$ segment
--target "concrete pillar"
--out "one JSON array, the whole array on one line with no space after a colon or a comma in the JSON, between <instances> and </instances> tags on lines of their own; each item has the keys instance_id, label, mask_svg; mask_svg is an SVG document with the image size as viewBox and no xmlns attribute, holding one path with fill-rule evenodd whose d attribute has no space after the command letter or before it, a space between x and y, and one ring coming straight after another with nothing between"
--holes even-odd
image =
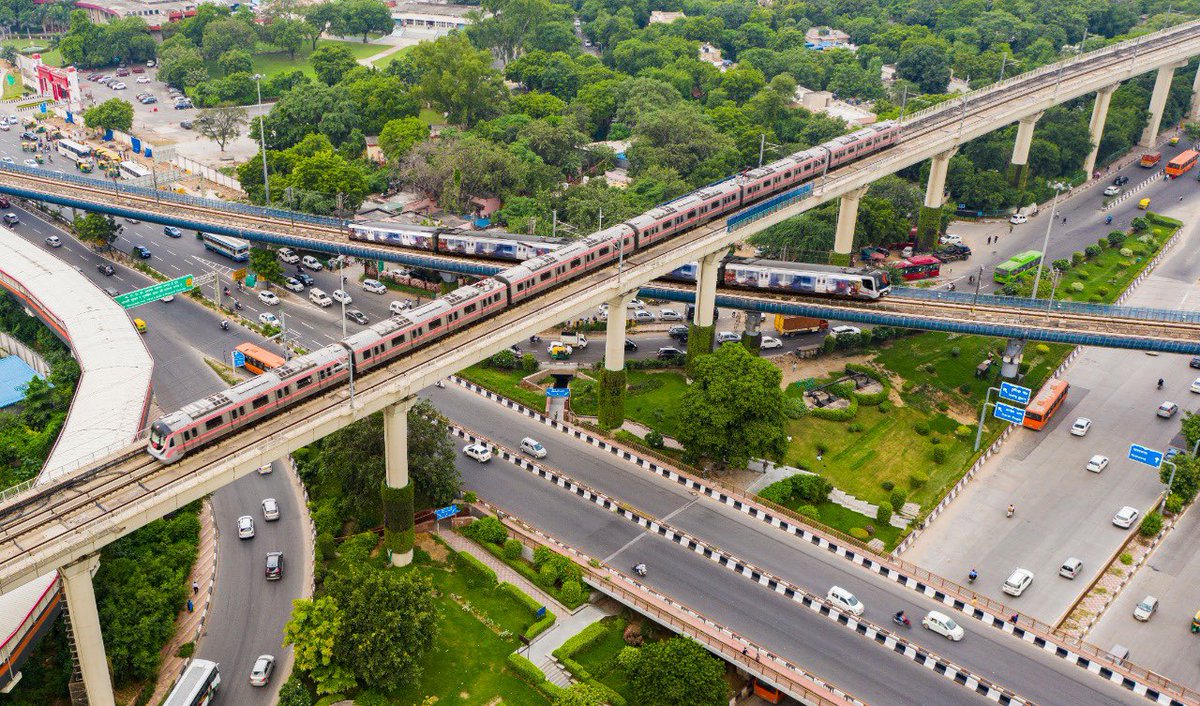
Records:
<instances>
[{"instance_id":1,"label":"concrete pillar","mask_svg":"<svg viewBox=\"0 0 1200 706\"><path fill-rule=\"evenodd\" d=\"M715 336L714 315L715 299L719 267L724 250L703 257L697 267L697 289L694 320L690 328L687 351L688 366L700 355L711 353Z\"/></svg>"},{"instance_id":2,"label":"concrete pillar","mask_svg":"<svg viewBox=\"0 0 1200 706\"><path fill-rule=\"evenodd\" d=\"M755 311L744 312L746 318L744 330L741 341L742 345L753 354L758 355L761 349L762 333L761 335L760 326L762 319L762 313Z\"/></svg>"},{"instance_id":3,"label":"concrete pillar","mask_svg":"<svg viewBox=\"0 0 1200 706\"><path fill-rule=\"evenodd\" d=\"M1001 376L1007 379L1016 379L1019 375L1019 367L1023 357L1023 352L1026 342L1024 339L1008 339L1002 359Z\"/></svg>"},{"instance_id":4,"label":"concrete pillar","mask_svg":"<svg viewBox=\"0 0 1200 706\"><path fill-rule=\"evenodd\" d=\"M1145 147L1153 146L1157 139L1161 125L1161 121L1173 77L1174 71L1179 65L1170 65L1159 68L1149 105L1149 121L1143 132L1139 145Z\"/></svg>"},{"instance_id":5,"label":"concrete pillar","mask_svg":"<svg viewBox=\"0 0 1200 706\"><path fill-rule=\"evenodd\" d=\"M1198 68L1192 87L1193 92L1187 116L1188 120L1200 120L1200 68Z\"/></svg>"},{"instance_id":6,"label":"concrete pillar","mask_svg":"<svg viewBox=\"0 0 1200 706\"><path fill-rule=\"evenodd\" d=\"M383 415L386 473L385 481L381 490L384 514L385 547L389 550L393 566L405 566L411 563L413 555L413 491L408 472L407 415L416 398L409 398L384 408Z\"/></svg>"},{"instance_id":7,"label":"concrete pillar","mask_svg":"<svg viewBox=\"0 0 1200 706\"><path fill-rule=\"evenodd\" d=\"M920 245L925 249L931 249L940 228L941 210L945 200L945 188L949 162L956 152L956 148L934 156L930 162L930 170L924 202L918 218L918 233L917 237Z\"/></svg>"},{"instance_id":8,"label":"concrete pillar","mask_svg":"<svg viewBox=\"0 0 1200 706\"><path fill-rule=\"evenodd\" d=\"M1028 157L1036 124L1044 113L1039 113L1019 120L1011 161L1010 176L1012 183L1020 189L1024 188L1028 175Z\"/></svg>"},{"instance_id":9,"label":"concrete pillar","mask_svg":"<svg viewBox=\"0 0 1200 706\"><path fill-rule=\"evenodd\" d=\"M1089 181L1094 170L1105 123L1112 96L1119 84L1113 85L1097 90L1089 126L1091 148L1088 155L1085 159L1083 169Z\"/></svg>"},{"instance_id":10,"label":"concrete pillar","mask_svg":"<svg viewBox=\"0 0 1200 706\"><path fill-rule=\"evenodd\" d=\"M625 417L624 405L626 393L625 353L624 346L627 317L627 305L636 295L636 291L616 297L608 302L608 315L606 332L605 363L604 368L600 371L599 384L598 422L601 427L607 429L619 428L623 424Z\"/></svg>"},{"instance_id":11,"label":"concrete pillar","mask_svg":"<svg viewBox=\"0 0 1200 706\"><path fill-rule=\"evenodd\" d=\"M93 555L59 570L66 599L72 631L89 706L116 706L107 662L92 580L92 574L99 561L98 555Z\"/></svg>"},{"instance_id":12,"label":"concrete pillar","mask_svg":"<svg viewBox=\"0 0 1200 706\"><path fill-rule=\"evenodd\" d=\"M838 218L836 228L834 251L838 254L848 254L852 253L858 207L862 196L866 193L868 187L861 187L845 194L840 198Z\"/></svg>"}]
</instances>

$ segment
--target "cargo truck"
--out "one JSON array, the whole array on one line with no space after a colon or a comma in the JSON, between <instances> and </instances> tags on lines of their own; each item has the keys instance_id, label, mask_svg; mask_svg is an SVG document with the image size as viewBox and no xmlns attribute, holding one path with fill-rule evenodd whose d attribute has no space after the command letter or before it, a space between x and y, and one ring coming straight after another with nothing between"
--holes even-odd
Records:
<instances>
[{"instance_id":1,"label":"cargo truck","mask_svg":"<svg viewBox=\"0 0 1200 706\"><path fill-rule=\"evenodd\" d=\"M586 337L583 333L577 333L569 331L563 331L561 337L561 342L566 345L576 350L585 350L588 345L588 341Z\"/></svg>"},{"instance_id":2,"label":"cargo truck","mask_svg":"<svg viewBox=\"0 0 1200 706\"><path fill-rule=\"evenodd\" d=\"M805 333L815 333L828 329L828 321L820 318L801 316L787 316L777 313L774 318L774 329L778 335L785 337Z\"/></svg>"}]
</instances>

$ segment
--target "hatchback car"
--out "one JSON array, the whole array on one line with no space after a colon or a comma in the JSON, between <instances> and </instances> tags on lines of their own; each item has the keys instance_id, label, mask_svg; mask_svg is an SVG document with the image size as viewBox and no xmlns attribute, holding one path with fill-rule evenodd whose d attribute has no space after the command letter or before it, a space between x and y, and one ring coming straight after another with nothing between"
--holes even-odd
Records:
<instances>
[{"instance_id":1,"label":"hatchback car","mask_svg":"<svg viewBox=\"0 0 1200 706\"><path fill-rule=\"evenodd\" d=\"M280 299L273 292L267 291L263 291L258 294L258 299L263 303L270 306L280 305Z\"/></svg>"},{"instance_id":2,"label":"hatchback car","mask_svg":"<svg viewBox=\"0 0 1200 706\"><path fill-rule=\"evenodd\" d=\"M151 82L151 78L144 76L140 76L135 80L139 84L147 84Z\"/></svg>"},{"instance_id":3,"label":"hatchback car","mask_svg":"<svg viewBox=\"0 0 1200 706\"><path fill-rule=\"evenodd\" d=\"M1169 401L1164 401L1158 408L1156 413L1158 417L1169 419L1177 414L1179 408L1177 404Z\"/></svg>"},{"instance_id":4,"label":"hatchback car","mask_svg":"<svg viewBox=\"0 0 1200 706\"><path fill-rule=\"evenodd\" d=\"M275 659L273 655L260 655L254 663L250 676L250 684L253 686L264 686L268 683L274 667Z\"/></svg>"},{"instance_id":5,"label":"hatchback car","mask_svg":"<svg viewBox=\"0 0 1200 706\"><path fill-rule=\"evenodd\" d=\"M1112 184L1118 186L1122 186L1129 182L1129 177L1124 175L1117 175L1113 180Z\"/></svg>"},{"instance_id":6,"label":"hatchback car","mask_svg":"<svg viewBox=\"0 0 1200 706\"><path fill-rule=\"evenodd\" d=\"M660 347L657 352L657 359L662 360L674 360L683 358L685 354L677 348L671 347Z\"/></svg>"},{"instance_id":7,"label":"hatchback car","mask_svg":"<svg viewBox=\"0 0 1200 706\"><path fill-rule=\"evenodd\" d=\"M193 128L193 122L189 120L184 120L180 122L180 127L184 129L188 129L189 130Z\"/></svg>"},{"instance_id":8,"label":"hatchback car","mask_svg":"<svg viewBox=\"0 0 1200 706\"><path fill-rule=\"evenodd\" d=\"M283 552L268 552L266 556L265 575L267 580L279 580L282 578L283 564Z\"/></svg>"},{"instance_id":9,"label":"hatchback car","mask_svg":"<svg viewBox=\"0 0 1200 706\"><path fill-rule=\"evenodd\" d=\"M462 451L464 455L475 460L480 463L487 463L492 457L491 447L486 444L480 443L474 443L463 447Z\"/></svg>"},{"instance_id":10,"label":"hatchback car","mask_svg":"<svg viewBox=\"0 0 1200 706\"><path fill-rule=\"evenodd\" d=\"M179 228L172 226L165 226L163 229L163 233L169 237L174 238L182 238L182 232Z\"/></svg>"},{"instance_id":11,"label":"hatchback car","mask_svg":"<svg viewBox=\"0 0 1200 706\"><path fill-rule=\"evenodd\" d=\"M352 303L352 299L348 293L341 289L335 289L330 294L331 298L339 303L343 303L348 305Z\"/></svg>"},{"instance_id":12,"label":"hatchback car","mask_svg":"<svg viewBox=\"0 0 1200 706\"><path fill-rule=\"evenodd\" d=\"M19 223L19 218L14 212L9 212L3 215L3 219L4 223L8 225L15 225Z\"/></svg>"},{"instance_id":13,"label":"hatchback car","mask_svg":"<svg viewBox=\"0 0 1200 706\"><path fill-rule=\"evenodd\" d=\"M1190 391L1194 393L1200 393L1200 378L1196 378L1198 379L1194 380L1190 387Z\"/></svg>"},{"instance_id":14,"label":"hatchback car","mask_svg":"<svg viewBox=\"0 0 1200 706\"><path fill-rule=\"evenodd\" d=\"M1010 223L1015 225L1018 224L1023 224L1028 221L1028 217L1023 214L1013 214L1009 220Z\"/></svg>"},{"instance_id":15,"label":"hatchback car","mask_svg":"<svg viewBox=\"0 0 1200 706\"><path fill-rule=\"evenodd\" d=\"M267 498L262 501L262 508L264 519L267 521L277 521L280 516L280 511L278 503L275 498Z\"/></svg>"},{"instance_id":16,"label":"hatchback car","mask_svg":"<svg viewBox=\"0 0 1200 706\"><path fill-rule=\"evenodd\" d=\"M115 274L115 271L111 264L104 263L97 266L98 271L102 274L106 276L111 276Z\"/></svg>"},{"instance_id":17,"label":"hatchback car","mask_svg":"<svg viewBox=\"0 0 1200 706\"><path fill-rule=\"evenodd\" d=\"M345 315L347 319L361 325L367 325L369 321L368 317L361 311L354 309L347 310Z\"/></svg>"},{"instance_id":18,"label":"hatchback car","mask_svg":"<svg viewBox=\"0 0 1200 706\"><path fill-rule=\"evenodd\" d=\"M760 347L761 350L768 350L782 347L783 343L781 339L765 335L761 336Z\"/></svg>"},{"instance_id":19,"label":"hatchback car","mask_svg":"<svg viewBox=\"0 0 1200 706\"><path fill-rule=\"evenodd\" d=\"M280 319L270 312L264 312L259 314L258 319L263 325L275 327L280 327L281 325Z\"/></svg>"},{"instance_id":20,"label":"hatchback car","mask_svg":"<svg viewBox=\"0 0 1200 706\"><path fill-rule=\"evenodd\" d=\"M386 286L378 280L372 279L367 279L362 282L362 289L367 292L377 294L385 294L387 290Z\"/></svg>"},{"instance_id":21,"label":"hatchback car","mask_svg":"<svg viewBox=\"0 0 1200 706\"><path fill-rule=\"evenodd\" d=\"M389 303L389 311L393 314L402 314L410 308L406 302L394 301Z\"/></svg>"},{"instance_id":22,"label":"hatchback car","mask_svg":"<svg viewBox=\"0 0 1200 706\"><path fill-rule=\"evenodd\" d=\"M922 620L922 626L953 641L961 641L965 634L964 629L948 616L937 611L930 611Z\"/></svg>"},{"instance_id":23,"label":"hatchback car","mask_svg":"<svg viewBox=\"0 0 1200 706\"><path fill-rule=\"evenodd\" d=\"M151 252L143 246L133 246L132 253L136 255L142 259L150 259L152 256Z\"/></svg>"},{"instance_id":24,"label":"hatchback car","mask_svg":"<svg viewBox=\"0 0 1200 706\"><path fill-rule=\"evenodd\" d=\"M1158 599L1151 595L1147 595L1142 601L1138 603L1133 612L1133 617L1138 620L1144 622L1149 621L1157 609L1158 603Z\"/></svg>"},{"instance_id":25,"label":"hatchback car","mask_svg":"<svg viewBox=\"0 0 1200 706\"><path fill-rule=\"evenodd\" d=\"M861 334L862 332L860 328L854 326L844 325L839 325L829 329L829 334L835 336L849 334Z\"/></svg>"},{"instance_id":26,"label":"hatchback car","mask_svg":"<svg viewBox=\"0 0 1200 706\"><path fill-rule=\"evenodd\" d=\"M660 310L659 319L662 321L682 321L682 314L678 311L673 309L665 308Z\"/></svg>"},{"instance_id":27,"label":"hatchback car","mask_svg":"<svg viewBox=\"0 0 1200 706\"><path fill-rule=\"evenodd\" d=\"M126 83L121 81L111 82L110 87L114 90L125 90L127 87Z\"/></svg>"},{"instance_id":28,"label":"hatchback car","mask_svg":"<svg viewBox=\"0 0 1200 706\"><path fill-rule=\"evenodd\" d=\"M1109 186L1104 189L1103 194L1106 196L1115 196L1120 194L1122 190L1121 187L1114 184Z\"/></svg>"},{"instance_id":29,"label":"hatchback car","mask_svg":"<svg viewBox=\"0 0 1200 706\"><path fill-rule=\"evenodd\" d=\"M545 458L548 452L541 443L529 437L524 437L520 443L520 451L536 458Z\"/></svg>"},{"instance_id":30,"label":"hatchback car","mask_svg":"<svg viewBox=\"0 0 1200 706\"><path fill-rule=\"evenodd\" d=\"M689 334L689 327L685 325L674 325L668 331L668 335L672 338L681 341L686 341Z\"/></svg>"},{"instance_id":31,"label":"hatchback car","mask_svg":"<svg viewBox=\"0 0 1200 706\"><path fill-rule=\"evenodd\" d=\"M56 248L61 247L62 243L61 239L57 235L52 235L47 237L44 241L46 245L52 248Z\"/></svg>"},{"instance_id":32,"label":"hatchback car","mask_svg":"<svg viewBox=\"0 0 1200 706\"><path fill-rule=\"evenodd\" d=\"M1091 420L1089 418L1079 417L1074 422L1070 430L1070 434L1077 436L1085 436L1088 432L1092 424Z\"/></svg>"},{"instance_id":33,"label":"hatchback car","mask_svg":"<svg viewBox=\"0 0 1200 706\"><path fill-rule=\"evenodd\" d=\"M288 277L285 281L285 288L294 292L302 292L304 289L304 285L300 281L293 277Z\"/></svg>"},{"instance_id":34,"label":"hatchback car","mask_svg":"<svg viewBox=\"0 0 1200 706\"><path fill-rule=\"evenodd\" d=\"M237 519L237 529L239 539L248 539L255 537L255 526L253 518L247 514Z\"/></svg>"},{"instance_id":35,"label":"hatchback car","mask_svg":"<svg viewBox=\"0 0 1200 706\"><path fill-rule=\"evenodd\" d=\"M1112 517L1112 523L1117 526L1126 529L1132 526L1138 519L1140 515L1138 510L1130 506L1124 506Z\"/></svg>"},{"instance_id":36,"label":"hatchback car","mask_svg":"<svg viewBox=\"0 0 1200 706\"><path fill-rule=\"evenodd\" d=\"M1096 454L1092 456L1086 466L1086 470L1096 473L1100 473L1106 468L1109 463L1109 458L1103 455Z\"/></svg>"},{"instance_id":37,"label":"hatchback car","mask_svg":"<svg viewBox=\"0 0 1200 706\"><path fill-rule=\"evenodd\" d=\"M1200 356L1193 356L1189 362L1189 366L1192 368L1200 369Z\"/></svg>"},{"instance_id":38,"label":"hatchback car","mask_svg":"<svg viewBox=\"0 0 1200 706\"><path fill-rule=\"evenodd\" d=\"M273 469L273 463L268 463L264 464L257 469L258 475L267 475L272 473Z\"/></svg>"},{"instance_id":39,"label":"hatchback car","mask_svg":"<svg viewBox=\"0 0 1200 706\"><path fill-rule=\"evenodd\" d=\"M636 342L628 338L625 338L624 343L624 350L627 352L635 352L638 350L638 346Z\"/></svg>"},{"instance_id":40,"label":"hatchback car","mask_svg":"<svg viewBox=\"0 0 1200 706\"><path fill-rule=\"evenodd\" d=\"M35 168L39 167L39 163L34 159L30 158L23 161L24 165L28 167Z\"/></svg>"},{"instance_id":41,"label":"hatchback car","mask_svg":"<svg viewBox=\"0 0 1200 706\"><path fill-rule=\"evenodd\" d=\"M648 310L642 309L638 309L632 312L632 320L636 322L654 322L656 318L655 314Z\"/></svg>"},{"instance_id":42,"label":"hatchback car","mask_svg":"<svg viewBox=\"0 0 1200 706\"><path fill-rule=\"evenodd\" d=\"M1075 557L1068 557L1063 563L1059 571L1060 576L1070 579L1075 579L1082 569L1083 562L1079 559Z\"/></svg>"},{"instance_id":43,"label":"hatchback car","mask_svg":"<svg viewBox=\"0 0 1200 706\"><path fill-rule=\"evenodd\" d=\"M737 342L741 340L741 334L734 332L718 332L716 338L717 344L722 344L732 342Z\"/></svg>"},{"instance_id":44,"label":"hatchback car","mask_svg":"<svg viewBox=\"0 0 1200 706\"><path fill-rule=\"evenodd\" d=\"M865 610L863 603L856 598L852 593L841 587L835 585L830 588L827 593L826 600L843 610L857 616L861 616Z\"/></svg>"},{"instance_id":45,"label":"hatchback car","mask_svg":"<svg viewBox=\"0 0 1200 706\"><path fill-rule=\"evenodd\" d=\"M961 245L963 241L961 236L956 234L947 233L939 238L939 243L943 245Z\"/></svg>"},{"instance_id":46,"label":"hatchback car","mask_svg":"<svg viewBox=\"0 0 1200 706\"><path fill-rule=\"evenodd\" d=\"M1011 573L1002 586L1003 592L1013 596L1019 596L1031 585L1033 578L1033 573L1027 570L1021 568L1017 568Z\"/></svg>"}]
</instances>

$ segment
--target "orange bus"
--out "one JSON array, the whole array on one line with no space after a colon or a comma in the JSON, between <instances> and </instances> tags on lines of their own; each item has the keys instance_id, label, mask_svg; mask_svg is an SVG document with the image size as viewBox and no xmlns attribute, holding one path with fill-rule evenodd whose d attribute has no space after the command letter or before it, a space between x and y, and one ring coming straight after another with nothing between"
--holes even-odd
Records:
<instances>
[{"instance_id":1,"label":"orange bus","mask_svg":"<svg viewBox=\"0 0 1200 706\"><path fill-rule=\"evenodd\" d=\"M244 343L237 346L234 350L241 353L245 358L244 367L255 374L261 374L267 370L283 365L286 361L281 357L252 343Z\"/></svg>"},{"instance_id":2,"label":"orange bus","mask_svg":"<svg viewBox=\"0 0 1200 706\"><path fill-rule=\"evenodd\" d=\"M1069 385L1065 380L1053 379L1046 383L1026 409L1023 426L1036 430L1041 430L1061 406L1069 389Z\"/></svg>"},{"instance_id":3,"label":"orange bus","mask_svg":"<svg viewBox=\"0 0 1200 706\"><path fill-rule=\"evenodd\" d=\"M1165 170L1166 174L1172 178L1177 178L1191 169L1196 165L1200 152L1190 149L1182 152L1174 158L1169 161Z\"/></svg>"}]
</instances>

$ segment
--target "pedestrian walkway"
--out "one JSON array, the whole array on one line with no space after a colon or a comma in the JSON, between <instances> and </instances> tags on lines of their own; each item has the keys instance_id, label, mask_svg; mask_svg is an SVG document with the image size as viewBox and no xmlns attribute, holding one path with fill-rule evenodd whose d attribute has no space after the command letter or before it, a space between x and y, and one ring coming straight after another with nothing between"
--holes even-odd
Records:
<instances>
[{"instance_id":1,"label":"pedestrian walkway","mask_svg":"<svg viewBox=\"0 0 1200 706\"><path fill-rule=\"evenodd\" d=\"M200 532L197 557L188 580L188 596L194 606L192 611L187 610L186 603L177 616L174 636L162 649L162 661L154 694L146 703L157 704L163 700L188 663L187 659L178 656L180 647L189 642L197 643L202 634L215 583L217 543L217 532L210 502L206 500L203 504L200 513Z\"/></svg>"}]
</instances>

